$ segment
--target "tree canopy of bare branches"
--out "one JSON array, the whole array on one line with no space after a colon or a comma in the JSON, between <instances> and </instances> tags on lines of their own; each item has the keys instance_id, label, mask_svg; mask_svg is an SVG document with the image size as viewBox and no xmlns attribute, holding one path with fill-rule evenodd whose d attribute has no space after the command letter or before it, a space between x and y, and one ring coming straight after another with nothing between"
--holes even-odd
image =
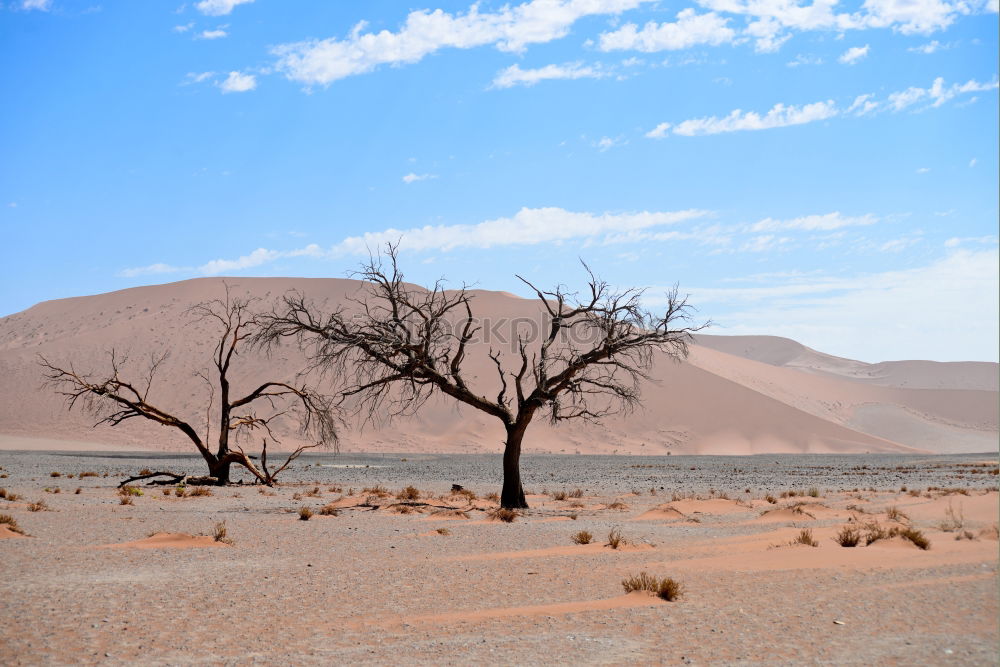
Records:
<instances>
[{"instance_id":1,"label":"tree canopy of bare branches","mask_svg":"<svg viewBox=\"0 0 1000 667\"><path fill-rule=\"evenodd\" d=\"M179 430L193 443L208 465L209 475L221 484L229 483L231 464L241 465L263 484L271 485L277 475L306 449L337 445L336 414L331 397L319 393L305 385L299 386L277 381L263 381L246 394L233 396L230 378L233 364L237 356L250 348L251 338L260 332L258 317L252 310L253 298L233 298L227 285L225 298L197 304L188 310L189 317L214 324L218 337L213 352L210 370L197 373L194 381L205 382L209 391L203 436L192 424L156 406L150 397L157 374L170 357L167 353L150 354L148 365L140 377L128 378L128 357L112 349L108 354L108 368L100 373L81 373L73 365L61 366L43 357L39 360L48 386L65 397L70 410L79 407L100 419L95 425L117 426L133 418L142 418ZM297 420L302 434L311 437L312 443L297 447L276 470L269 469L267 463L267 442L279 442L271 426L283 416ZM258 434L262 441L259 467L241 446L240 442ZM213 420L217 431L213 452L212 435Z\"/></svg>"},{"instance_id":2,"label":"tree canopy of bare branches","mask_svg":"<svg viewBox=\"0 0 1000 667\"><path fill-rule=\"evenodd\" d=\"M636 408L640 399L640 381L646 378L658 353L676 360L686 357L691 334L708 325L690 325L690 305L672 289L663 312L653 315L641 306L642 289L616 291L586 268L589 283L583 297L560 286L547 292L520 278L535 292L547 316L545 328L533 339L518 334L506 361L503 350L489 350L500 389L489 396L471 387L463 372L463 363L481 330L472 308L473 296L465 289L446 291L440 281L427 290L406 284L398 265L397 246L389 245L384 256L372 256L357 274L370 288L347 308L323 315L299 293L286 294L282 308L261 318L260 342L271 345L289 337L312 343L311 364L331 371L345 383L340 397L353 400L368 420L413 413L436 391L501 420L506 431L501 505L506 508L527 508L520 473L520 456L526 428L540 411L554 422L578 419L593 421Z\"/></svg>"}]
</instances>

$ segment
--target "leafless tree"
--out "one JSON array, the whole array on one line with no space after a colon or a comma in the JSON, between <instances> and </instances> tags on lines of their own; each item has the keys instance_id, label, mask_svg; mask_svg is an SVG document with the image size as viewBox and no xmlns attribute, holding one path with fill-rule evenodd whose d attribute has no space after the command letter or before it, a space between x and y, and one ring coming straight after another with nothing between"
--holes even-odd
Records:
<instances>
[{"instance_id":1,"label":"leafless tree","mask_svg":"<svg viewBox=\"0 0 1000 667\"><path fill-rule=\"evenodd\" d=\"M209 475L220 484L229 483L231 464L243 465L260 483L271 485L278 474L306 449L337 444L335 413L331 397L316 392L305 385L297 387L285 382L265 381L243 396L233 397L229 377L235 357L249 348L251 337L260 331L257 316L252 310L253 298L232 298L227 285L225 298L196 304L187 313L197 321L207 321L216 326L219 338L213 352L211 371L197 373L196 377L208 385L209 397L206 407L204 436L188 421L182 420L151 403L150 395L157 373L168 360L168 353L151 354L147 368L140 378L125 378L129 366L127 356L113 350L109 351L109 368L101 373L80 373L71 365L62 367L40 356L47 385L66 397L69 410L78 406L101 419L94 426L105 424L114 427L134 418L144 418L181 431L196 447L208 465ZM272 470L267 467L267 441L278 442L272 426L278 419L297 419L302 434L312 436L312 442L295 448L279 468ZM259 468L238 442L254 433L263 437ZM215 452L211 448L212 421L217 423ZM218 407L216 412L216 390L218 394Z\"/></svg>"},{"instance_id":2,"label":"leafless tree","mask_svg":"<svg viewBox=\"0 0 1000 667\"><path fill-rule=\"evenodd\" d=\"M302 342L316 342L309 355L314 366L330 370L345 383L340 396L353 400L368 420L411 414L437 391L501 420L506 430L501 505L506 508L527 508L520 473L520 458L525 431L538 411L545 411L553 422L577 419L596 421L608 415L630 411L639 404L641 383L659 353L676 360L686 356L691 333L708 325L689 326L690 307L674 288L668 295L664 313L655 315L641 308L642 290L616 291L586 268L590 280L583 299L561 287L545 292L521 278L536 293L547 315L545 327L535 341L519 334L512 343L512 363L505 365L502 350L488 351L499 381L489 396L469 386L462 366L481 328L472 312L472 295L465 289L445 291L440 281L428 290L405 284L397 262L397 246L389 244L385 257L371 257L357 275L369 284L364 296L350 300L347 307L326 315L318 311L299 293L287 293L281 309L263 318L259 340L269 345L291 336Z\"/></svg>"}]
</instances>

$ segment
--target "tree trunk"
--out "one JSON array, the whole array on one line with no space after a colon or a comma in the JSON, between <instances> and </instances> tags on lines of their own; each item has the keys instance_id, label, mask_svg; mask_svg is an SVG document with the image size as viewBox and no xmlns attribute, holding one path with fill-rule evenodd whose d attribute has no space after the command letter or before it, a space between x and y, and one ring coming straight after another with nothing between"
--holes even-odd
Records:
<instances>
[{"instance_id":1,"label":"tree trunk","mask_svg":"<svg viewBox=\"0 0 1000 667\"><path fill-rule=\"evenodd\" d=\"M215 477L220 485L225 485L229 483L230 479L230 467L232 462L226 458L215 464L209 466L209 473L211 477Z\"/></svg>"},{"instance_id":2,"label":"tree trunk","mask_svg":"<svg viewBox=\"0 0 1000 667\"><path fill-rule=\"evenodd\" d=\"M507 425L507 436L503 459L503 484L501 496L501 507L509 509L528 509L521 481L519 460L521 451L521 445L526 425Z\"/></svg>"}]
</instances>

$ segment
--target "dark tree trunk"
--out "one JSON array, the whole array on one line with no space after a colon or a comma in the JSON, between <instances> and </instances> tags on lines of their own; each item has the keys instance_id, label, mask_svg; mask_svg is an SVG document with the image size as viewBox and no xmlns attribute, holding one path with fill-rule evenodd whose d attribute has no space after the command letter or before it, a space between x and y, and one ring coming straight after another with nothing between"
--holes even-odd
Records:
<instances>
[{"instance_id":1,"label":"dark tree trunk","mask_svg":"<svg viewBox=\"0 0 1000 667\"><path fill-rule=\"evenodd\" d=\"M232 462L228 460L224 460L209 466L209 472L210 476L216 478L221 486L229 483L230 479L230 467Z\"/></svg>"},{"instance_id":2,"label":"dark tree trunk","mask_svg":"<svg viewBox=\"0 0 1000 667\"><path fill-rule=\"evenodd\" d=\"M503 459L503 484L501 496L501 507L509 509L528 509L521 481L519 460L521 452L521 445L527 424L519 425L507 425L507 437Z\"/></svg>"}]
</instances>

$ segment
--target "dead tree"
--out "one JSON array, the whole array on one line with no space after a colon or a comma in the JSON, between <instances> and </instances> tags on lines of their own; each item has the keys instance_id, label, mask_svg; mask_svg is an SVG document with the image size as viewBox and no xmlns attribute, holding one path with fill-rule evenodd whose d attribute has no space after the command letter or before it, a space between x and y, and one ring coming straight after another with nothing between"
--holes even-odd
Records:
<instances>
[{"instance_id":1,"label":"dead tree","mask_svg":"<svg viewBox=\"0 0 1000 667\"><path fill-rule=\"evenodd\" d=\"M286 294L282 309L262 318L261 342L272 345L289 336L315 344L310 355L312 365L331 371L344 382L340 396L353 401L368 421L415 412L436 391L501 420L506 431L501 505L506 508L527 508L521 481L519 462L525 433L534 416L544 410L553 422L580 419L595 422L608 415L630 411L639 404L641 383L659 353L675 360L686 356L691 333L708 325L680 326L689 322L690 307L675 289L668 294L664 313L653 315L640 307L641 289L616 291L589 271L587 295L581 299L561 286L545 292L524 281L538 295L547 321L536 340L518 334L512 344L513 363L505 365L502 351L489 349L498 382L488 394L469 386L462 367L481 328L472 312L472 297L465 288L446 292L440 281L428 290L405 284L397 264L397 246L388 245L387 259L373 256L357 275L369 284L363 298L352 299L345 308L329 314L320 313L299 293Z\"/></svg>"},{"instance_id":2,"label":"dead tree","mask_svg":"<svg viewBox=\"0 0 1000 667\"><path fill-rule=\"evenodd\" d=\"M168 353L151 355L144 375L135 379L125 378L128 359L112 349L109 353L109 368L101 374L78 372L72 364L64 368L40 356L47 385L66 398L69 411L78 406L100 418L95 427L104 424L114 427L134 418L144 418L181 431L195 446L208 465L209 476L221 484L229 483L231 464L241 465L263 484L272 485L276 476L304 451L315 447L337 445L335 414L331 397L316 392L305 385L297 387L285 382L265 381L243 396L233 396L230 379L234 358L249 348L250 338L259 332L259 321L251 309L253 298L231 298L227 285L225 298L197 304L187 311L195 320L211 322L217 326L218 341L214 348L211 371L197 373L196 377L208 385L209 393L203 437L193 425L150 403L150 394L156 375L168 358ZM267 440L278 441L271 425L282 418L297 420L301 433L312 437L312 443L298 446L276 471L267 468ZM262 448L259 468L238 443L254 432L262 434ZM213 452L211 442L213 420L218 431ZM214 416L216 389L218 393L218 410Z\"/></svg>"}]
</instances>

